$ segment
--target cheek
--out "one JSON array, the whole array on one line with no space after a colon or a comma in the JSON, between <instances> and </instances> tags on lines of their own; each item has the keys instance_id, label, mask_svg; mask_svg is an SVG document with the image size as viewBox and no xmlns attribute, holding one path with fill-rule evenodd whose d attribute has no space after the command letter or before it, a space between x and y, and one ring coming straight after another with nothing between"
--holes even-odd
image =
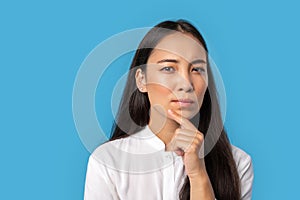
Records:
<instances>
[{"instance_id":1,"label":"cheek","mask_svg":"<svg viewBox=\"0 0 300 200\"><path fill-rule=\"evenodd\" d=\"M148 84L147 86L148 96L151 104L153 103L157 103L161 102L162 103L167 99L166 97L170 95L172 93L171 90L164 86L159 84Z\"/></svg>"},{"instance_id":2,"label":"cheek","mask_svg":"<svg viewBox=\"0 0 300 200\"><path fill-rule=\"evenodd\" d=\"M207 86L204 84L203 84L198 88L197 88L196 92L195 90L197 98L200 105L200 107L201 107L205 93L207 89Z\"/></svg>"},{"instance_id":3,"label":"cheek","mask_svg":"<svg viewBox=\"0 0 300 200\"><path fill-rule=\"evenodd\" d=\"M152 99L153 100L156 101L157 104L157 101L165 101L170 94L172 94L172 90L174 89L172 85L173 85L172 80L169 78L156 73L148 73L150 74L147 79L147 86L146 84L149 99L151 104Z\"/></svg>"},{"instance_id":4,"label":"cheek","mask_svg":"<svg viewBox=\"0 0 300 200\"><path fill-rule=\"evenodd\" d=\"M205 93L205 92L207 88L207 82L205 78L199 77L195 77L193 80L194 83L194 87L196 94L200 94L199 95L203 93Z\"/></svg>"},{"instance_id":5,"label":"cheek","mask_svg":"<svg viewBox=\"0 0 300 200\"><path fill-rule=\"evenodd\" d=\"M207 87L207 86L203 84L199 89L198 93L199 95L199 96L203 97L206 91Z\"/></svg>"}]
</instances>

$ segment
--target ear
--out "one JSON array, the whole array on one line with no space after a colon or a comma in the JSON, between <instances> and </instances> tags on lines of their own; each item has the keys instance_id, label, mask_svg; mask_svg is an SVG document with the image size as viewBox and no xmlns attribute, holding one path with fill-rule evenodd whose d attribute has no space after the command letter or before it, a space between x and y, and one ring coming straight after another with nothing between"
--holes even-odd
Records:
<instances>
[{"instance_id":1,"label":"ear","mask_svg":"<svg viewBox=\"0 0 300 200\"><path fill-rule=\"evenodd\" d=\"M139 67L136 71L135 77L136 81L136 85L139 91L143 93L147 92L146 83L146 79L145 74Z\"/></svg>"}]
</instances>

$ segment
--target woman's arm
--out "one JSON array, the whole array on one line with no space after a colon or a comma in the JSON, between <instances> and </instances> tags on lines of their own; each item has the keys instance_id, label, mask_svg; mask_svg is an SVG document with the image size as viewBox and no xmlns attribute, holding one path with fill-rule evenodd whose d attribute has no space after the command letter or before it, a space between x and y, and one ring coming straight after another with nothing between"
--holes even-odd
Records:
<instances>
[{"instance_id":1,"label":"woman's arm","mask_svg":"<svg viewBox=\"0 0 300 200\"><path fill-rule=\"evenodd\" d=\"M189 176L190 184L190 199L193 200L205 199L206 200L214 200L215 198L212 186L210 182L210 180L207 173L206 174L206 170L203 170L201 173L200 171L198 175L193 177Z\"/></svg>"}]
</instances>

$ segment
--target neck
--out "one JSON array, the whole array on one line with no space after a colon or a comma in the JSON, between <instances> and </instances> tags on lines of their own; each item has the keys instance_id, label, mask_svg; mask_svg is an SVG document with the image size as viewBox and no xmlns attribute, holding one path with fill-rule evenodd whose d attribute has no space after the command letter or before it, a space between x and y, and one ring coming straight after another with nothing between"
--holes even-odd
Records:
<instances>
[{"instance_id":1,"label":"neck","mask_svg":"<svg viewBox=\"0 0 300 200\"><path fill-rule=\"evenodd\" d=\"M179 124L173 120L168 118L164 115L158 112L155 112L151 111L150 114L150 118L149 125L148 125L152 132L155 133L158 138L163 141L165 145L169 143L174 135L175 131L179 126Z\"/></svg>"}]
</instances>

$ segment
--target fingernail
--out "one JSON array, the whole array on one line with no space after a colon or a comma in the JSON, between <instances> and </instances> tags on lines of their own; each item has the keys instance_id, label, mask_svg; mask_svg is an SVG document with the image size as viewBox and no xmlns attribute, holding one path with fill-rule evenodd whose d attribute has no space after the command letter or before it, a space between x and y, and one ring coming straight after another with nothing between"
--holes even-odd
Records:
<instances>
[{"instance_id":1,"label":"fingernail","mask_svg":"<svg viewBox=\"0 0 300 200\"><path fill-rule=\"evenodd\" d=\"M168 108L168 112L172 114L173 114L173 111L169 109Z\"/></svg>"}]
</instances>

